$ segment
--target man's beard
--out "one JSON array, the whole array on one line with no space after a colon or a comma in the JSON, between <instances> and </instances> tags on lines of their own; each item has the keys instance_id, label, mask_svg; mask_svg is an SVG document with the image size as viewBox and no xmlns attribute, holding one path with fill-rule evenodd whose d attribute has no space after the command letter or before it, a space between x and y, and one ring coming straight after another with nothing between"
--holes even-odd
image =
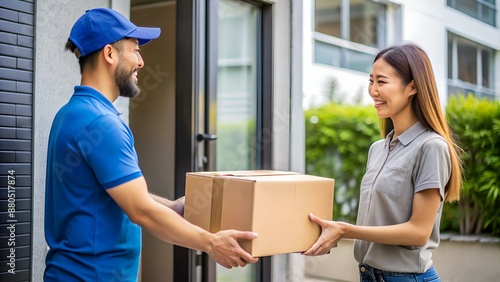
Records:
<instances>
[{"instance_id":1,"label":"man's beard","mask_svg":"<svg viewBox=\"0 0 500 282\"><path fill-rule=\"evenodd\" d=\"M133 98L140 94L141 90L135 82L134 80L133 73L135 70L131 72L128 72L125 67L122 66L121 62L120 62L117 67L115 74L115 83L119 86L120 96L124 97Z\"/></svg>"}]
</instances>

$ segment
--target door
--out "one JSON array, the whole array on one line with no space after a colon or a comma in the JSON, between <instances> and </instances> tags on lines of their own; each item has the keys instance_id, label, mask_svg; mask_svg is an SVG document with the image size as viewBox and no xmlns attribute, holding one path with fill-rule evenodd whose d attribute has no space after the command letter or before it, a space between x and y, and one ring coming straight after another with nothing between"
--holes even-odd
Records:
<instances>
[{"instance_id":1,"label":"door","mask_svg":"<svg viewBox=\"0 0 500 282\"><path fill-rule=\"evenodd\" d=\"M262 154L258 140L262 115L260 104L262 98L261 83L261 63L259 59L260 51L260 32L261 7L248 2L231 0L209 1L208 27L207 38L209 55L207 59L207 66L209 70L207 74L207 102L205 106L205 127L218 138L214 141L209 140L199 145L206 148L204 156L200 156L204 162L202 169L221 171L262 169L263 165ZM215 275L215 281L239 281L246 282L257 281L259 263L231 269L227 269L217 264L215 268L215 274L207 280L212 281ZM208 261L206 268L213 268L213 262Z\"/></svg>"},{"instance_id":2,"label":"door","mask_svg":"<svg viewBox=\"0 0 500 282\"><path fill-rule=\"evenodd\" d=\"M189 162L178 159L183 165L178 170L176 177L176 187L179 197L183 195L185 171L215 171L261 169L271 169L271 112L272 106L271 53L271 12L272 6L253 1L223 0L210 0L187 3L178 2L178 33L184 33L191 29L194 36L189 38L177 36L178 43L183 45L177 47L179 61L184 59L179 53L186 52L185 56L192 54L191 60L177 67L177 102L176 158L188 154L191 158ZM217 265L205 254L176 248L174 252L174 277L176 281L270 281L270 258L261 258L258 263L241 268L226 269ZM179 271L177 266L185 268ZM180 155L178 150L184 150Z\"/></svg>"}]
</instances>

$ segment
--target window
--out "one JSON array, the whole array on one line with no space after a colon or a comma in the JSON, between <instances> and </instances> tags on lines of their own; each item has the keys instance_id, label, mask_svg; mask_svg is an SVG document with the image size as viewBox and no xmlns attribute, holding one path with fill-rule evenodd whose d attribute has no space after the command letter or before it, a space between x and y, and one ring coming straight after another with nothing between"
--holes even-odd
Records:
<instances>
[{"instance_id":1,"label":"window","mask_svg":"<svg viewBox=\"0 0 500 282\"><path fill-rule=\"evenodd\" d=\"M495 0L447 0L447 5L460 11L483 22L496 27L496 5Z\"/></svg>"},{"instance_id":2,"label":"window","mask_svg":"<svg viewBox=\"0 0 500 282\"><path fill-rule=\"evenodd\" d=\"M350 49L337 46L317 40L315 44L314 53L315 51L315 62L317 63L341 67L363 72L369 73L372 67L374 56L373 54L367 53L362 52Z\"/></svg>"},{"instance_id":3,"label":"window","mask_svg":"<svg viewBox=\"0 0 500 282\"><path fill-rule=\"evenodd\" d=\"M371 0L315 0L315 62L335 66L352 69L358 71L369 72L373 58L378 49L384 48L386 44L386 6Z\"/></svg>"},{"instance_id":4,"label":"window","mask_svg":"<svg viewBox=\"0 0 500 282\"><path fill-rule=\"evenodd\" d=\"M495 98L493 83L494 50L482 45L451 33L448 33L448 94L451 95L473 93L477 96L491 98Z\"/></svg>"}]
</instances>

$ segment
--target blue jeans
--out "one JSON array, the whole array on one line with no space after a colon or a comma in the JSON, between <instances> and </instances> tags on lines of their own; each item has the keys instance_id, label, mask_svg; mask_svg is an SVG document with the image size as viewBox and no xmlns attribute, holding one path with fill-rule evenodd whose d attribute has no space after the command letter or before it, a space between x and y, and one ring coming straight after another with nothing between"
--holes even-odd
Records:
<instances>
[{"instance_id":1,"label":"blue jeans","mask_svg":"<svg viewBox=\"0 0 500 282\"><path fill-rule=\"evenodd\" d=\"M360 282L440 282L439 277L433 266L424 273L406 273L386 271L374 268L368 265L364 264L359 264Z\"/></svg>"}]
</instances>

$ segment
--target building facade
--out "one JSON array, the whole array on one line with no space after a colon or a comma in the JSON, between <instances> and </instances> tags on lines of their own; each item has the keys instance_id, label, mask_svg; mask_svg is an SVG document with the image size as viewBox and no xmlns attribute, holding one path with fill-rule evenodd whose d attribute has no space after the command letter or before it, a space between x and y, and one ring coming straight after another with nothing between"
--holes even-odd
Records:
<instances>
[{"instance_id":1,"label":"building facade","mask_svg":"<svg viewBox=\"0 0 500 282\"><path fill-rule=\"evenodd\" d=\"M113 8L130 17L137 25L162 27L161 37L140 48L146 65L138 74L142 95L133 100L119 99L114 103L133 131L141 168L151 191L171 199L184 195L185 172L205 170L267 169L304 171L303 117L301 102L302 2L297 0L191 0L183 1L131 0L100 0L82 1L60 0L12 0L0 2L0 168L1 183L0 192L0 281L42 281L47 246L43 231L47 141L52 120L59 108L67 102L80 79L78 62L64 47L73 23L88 9L98 7ZM204 255L161 242L144 232L140 281L207 281L243 279L247 281L301 281L304 275L302 258L297 255L284 255L262 258L258 264L226 271L217 266ZM11 189L15 189L15 206L8 204L14 201ZM16 229L7 228L15 223ZM15 246L9 245L14 240Z\"/></svg>"},{"instance_id":2,"label":"building facade","mask_svg":"<svg viewBox=\"0 0 500 282\"><path fill-rule=\"evenodd\" d=\"M413 1L397 0L393 1L381 0L305 0L304 7L303 52L304 50L303 75L304 103L305 107L315 106L331 99L329 92L333 86L337 100L350 103L355 102L369 103L370 99L367 91L369 74L374 56L380 49L406 41L410 41L422 46L429 56L433 65L441 101L445 104L448 97L452 95L472 93L477 96L493 99L500 99L500 38L498 2L494 0L434 0Z\"/></svg>"},{"instance_id":3,"label":"building facade","mask_svg":"<svg viewBox=\"0 0 500 282\"><path fill-rule=\"evenodd\" d=\"M449 97L454 95L471 93L476 96L492 100L500 100L500 19L498 1L490 0L303 0L303 104L306 109L330 102L374 104L368 93L368 80L375 55L383 48L406 41L411 41L421 46L427 53L432 63L441 102L444 107ZM353 256L353 240L342 240L331 255L319 257L307 257L306 262L306 276L313 281L359 281L358 265ZM490 268L478 259L478 267L471 267L476 271L460 270L450 259L454 255L446 256L453 252L446 248L450 243L442 242L443 248L439 247L433 256L436 267L443 281L463 281L482 280L478 273L485 277L496 277L499 271L489 271ZM498 250L486 245L480 247L491 249L494 258L498 261ZM462 250L463 246L453 245L452 250Z\"/></svg>"},{"instance_id":4,"label":"building facade","mask_svg":"<svg viewBox=\"0 0 500 282\"><path fill-rule=\"evenodd\" d=\"M183 195L185 173L189 171L210 170L267 169L304 171L304 125L302 109L334 99L345 102L371 102L367 93L368 77L374 55L382 48L407 40L421 45L431 57L441 99L460 93L470 93L490 99L500 99L500 38L498 4L496 0L421 0L189 0L185 1L133 0L100 0L82 1L60 0L13 0L0 2L0 264L0 281L41 281L47 247L43 235L45 172L48 133L55 113L70 98L74 85L79 84L78 62L64 47L72 24L85 10L96 7L110 7L127 15L138 25L162 27L162 36L141 49L147 66L138 73L143 95L133 100L119 99L115 104L133 130L141 167L152 192L174 199ZM253 281L303 281L305 263L300 255L283 255L264 258L257 265L225 272L203 255L161 242L145 233L143 237L141 281L207 281L235 277Z\"/></svg>"}]
</instances>

